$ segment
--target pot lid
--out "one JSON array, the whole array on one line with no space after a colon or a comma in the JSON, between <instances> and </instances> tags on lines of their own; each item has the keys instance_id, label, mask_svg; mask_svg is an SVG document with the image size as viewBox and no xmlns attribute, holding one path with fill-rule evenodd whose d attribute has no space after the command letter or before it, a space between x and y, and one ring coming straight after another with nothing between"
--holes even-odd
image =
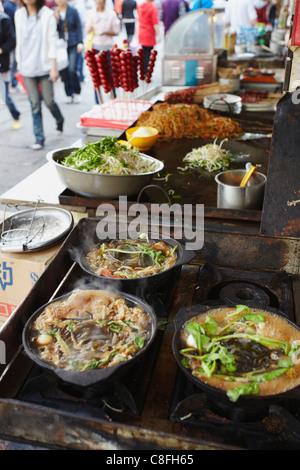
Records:
<instances>
[{"instance_id":1,"label":"pot lid","mask_svg":"<svg viewBox=\"0 0 300 470\"><path fill-rule=\"evenodd\" d=\"M73 223L73 218L70 212L60 208L48 207L34 207L36 208L20 211L3 220L1 227L0 249L3 253L30 252L40 250L49 246L57 242L65 236L71 230Z\"/></svg>"}]
</instances>

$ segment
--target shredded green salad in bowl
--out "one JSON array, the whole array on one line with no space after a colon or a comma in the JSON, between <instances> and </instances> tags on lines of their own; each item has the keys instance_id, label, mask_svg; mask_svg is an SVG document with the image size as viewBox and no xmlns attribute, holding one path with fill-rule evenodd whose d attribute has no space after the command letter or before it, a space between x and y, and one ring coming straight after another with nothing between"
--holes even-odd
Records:
<instances>
[{"instance_id":1,"label":"shredded green salad in bowl","mask_svg":"<svg viewBox=\"0 0 300 470\"><path fill-rule=\"evenodd\" d=\"M84 147L73 150L70 154L64 157L59 163L64 166L73 169L92 173L114 175L129 175L150 173L156 171L157 167L157 162L153 159L143 157L137 148L129 148L118 141L116 137L105 137L99 141L92 143L87 143Z\"/></svg>"}]
</instances>

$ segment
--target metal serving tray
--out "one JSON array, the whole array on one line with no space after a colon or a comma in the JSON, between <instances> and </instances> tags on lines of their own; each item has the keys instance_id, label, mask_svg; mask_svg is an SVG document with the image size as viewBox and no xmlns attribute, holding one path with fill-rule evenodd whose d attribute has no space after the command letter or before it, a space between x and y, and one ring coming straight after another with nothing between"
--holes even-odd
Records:
<instances>
[{"instance_id":1,"label":"metal serving tray","mask_svg":"<svg viewBox=\"0 0 300 470\"><path fill-rule=\"evenodd\" d=\"M34 208L17 212L4 220L1 225L0 251L5 252L30 252L40 250L50 246L58 241L68 234L72 227L73 223L73 218L71 213L65 209L49 207Z\"/></svg>"}]
</instances>

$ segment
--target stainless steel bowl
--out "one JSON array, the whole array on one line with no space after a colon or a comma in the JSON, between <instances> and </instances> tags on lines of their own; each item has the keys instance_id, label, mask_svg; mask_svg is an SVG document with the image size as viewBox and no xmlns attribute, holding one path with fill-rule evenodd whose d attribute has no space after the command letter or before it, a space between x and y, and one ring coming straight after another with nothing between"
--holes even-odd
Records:
<instances>
[{"instance_id":1,"label":"stainless steel bowl","mask_svg":"<svg viewBox=\"0 0 300 470\"><path fill-rule=\"evenodd\" d=\"M163 162L140 152L141 157L151 162L155 162L157 167L154 171L146 173L133 175L107 175L81 171L64 166L59 162L77 148L64 148L53 150L46 155L47 160L55 165L60 181L68 188L77 194L87 197L99 197L115 199L121 195L126 196L133 196L138 194L142 188L150 183L154 175L159 172L164 168Z\"/></svg>"},{"instance_id":2,"label":"stainless steel bowl","mask_svg":"<svg viewBox=\"0 0 300 470\"><path fill-rule=\"evenodd\" d=\"M216 175L215 179L218 184L217 201L217 207L225 209L257 210L262 208L266 179L266 176L258 172L253 173L247 185L243 187L239 186L246 173L246 170L228 170Z\"/></svg>"}]
</instances>

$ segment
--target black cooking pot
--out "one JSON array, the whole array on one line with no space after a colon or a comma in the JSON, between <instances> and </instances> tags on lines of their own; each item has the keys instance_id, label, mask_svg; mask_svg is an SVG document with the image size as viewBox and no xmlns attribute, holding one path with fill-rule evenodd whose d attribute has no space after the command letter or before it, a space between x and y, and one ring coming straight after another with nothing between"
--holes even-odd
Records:
<instances>
[{"instance_id":1,"label":"black cooking pot","mask_svg":"<svg viewBox=\"0 0 300 470\"><path fill-rule=\"evenodd\" d=\"M159 241L164 241L171 249L177 246L176 252L177 258L173 266L159 273L144 277L130 279L110 278L96 274L90 269L86 260L86 255L94 248L105 242L107 243L114 240L120 240L128 238L120 232L116 239L109 238L104 240L85 240L82 245L81 254L75 253L73 255L74 260L78 262L82 269L89 275L100 282L100 285L113 286L119 290L127 292L146 298L147 294L151 294L168 281L173 279L172 277L176 270L181 269L182 265L186 264L192 260L196 255L195 251L186 249L186 244L164 235L156 234L150 240L154 242ZM138 241L143 242L140 238Z\"/></svg>"},{"instance_id":2,"label":"black cooking pot","mask_svg":"<svg viewBox=\"0 0 300 470\"><path fill-rule=\"evenodd\" d=\"M149 336L147 341L143 348L141 348L133 358L113 366L101 369L96 369L83 371L67 370L63 368L56 367L44 361L40 358L37 350L32 341L32 327L34 322L47 306L52 304L58 301L62 301L68 298L72 293L71 292L55 299L40 307L28 320L23 330L22 337L23 345L26 352L31 359L40 366L53 372L61 379L65 382L73 383L79 386L86 386L110 380L114 380L126 373L129 368L130 368L148 351L154 340L157 332L157 318L155 313L151 307L144 301L126 293L113 291L113 293L119 295L125 299L130 307L139 306L149 315Z\"/></svg>"},{"instance_id":3,"label":"black cooking pot","mask_svg":"<svg viewBox=\"0 0 300 470\"><path fill-rule=\"evenodd\" d=\"M266 395L262 396L256 395L245 395L240 397L236 402L232 402L227 395L225 391L210 385L193 376L189 369L185 368L182 363L183 356L180 353L180 335L186 323L190 321L195 317L201 314L206 315L208 311L212 311L216 309L232 307L232 305L226 305L222 304L218 305L199 304L180 309L177 314L174 321L175 325L175 330L172 343L173 353L179 367L188 380L194 383L199 390L205 393L207 401L207 406L214 412L229 419L242 422L247 421L256 421L263 418L268 415L270 404L276 404L281 403L293 396L300 399L300 386L298 385L288 391L274 395ZM300 331L299 327L285 317L284 313L276 309L262 307L258 305L257 309L263 310L282 317L295 328Z\"/></svg>"}]
</instances>

